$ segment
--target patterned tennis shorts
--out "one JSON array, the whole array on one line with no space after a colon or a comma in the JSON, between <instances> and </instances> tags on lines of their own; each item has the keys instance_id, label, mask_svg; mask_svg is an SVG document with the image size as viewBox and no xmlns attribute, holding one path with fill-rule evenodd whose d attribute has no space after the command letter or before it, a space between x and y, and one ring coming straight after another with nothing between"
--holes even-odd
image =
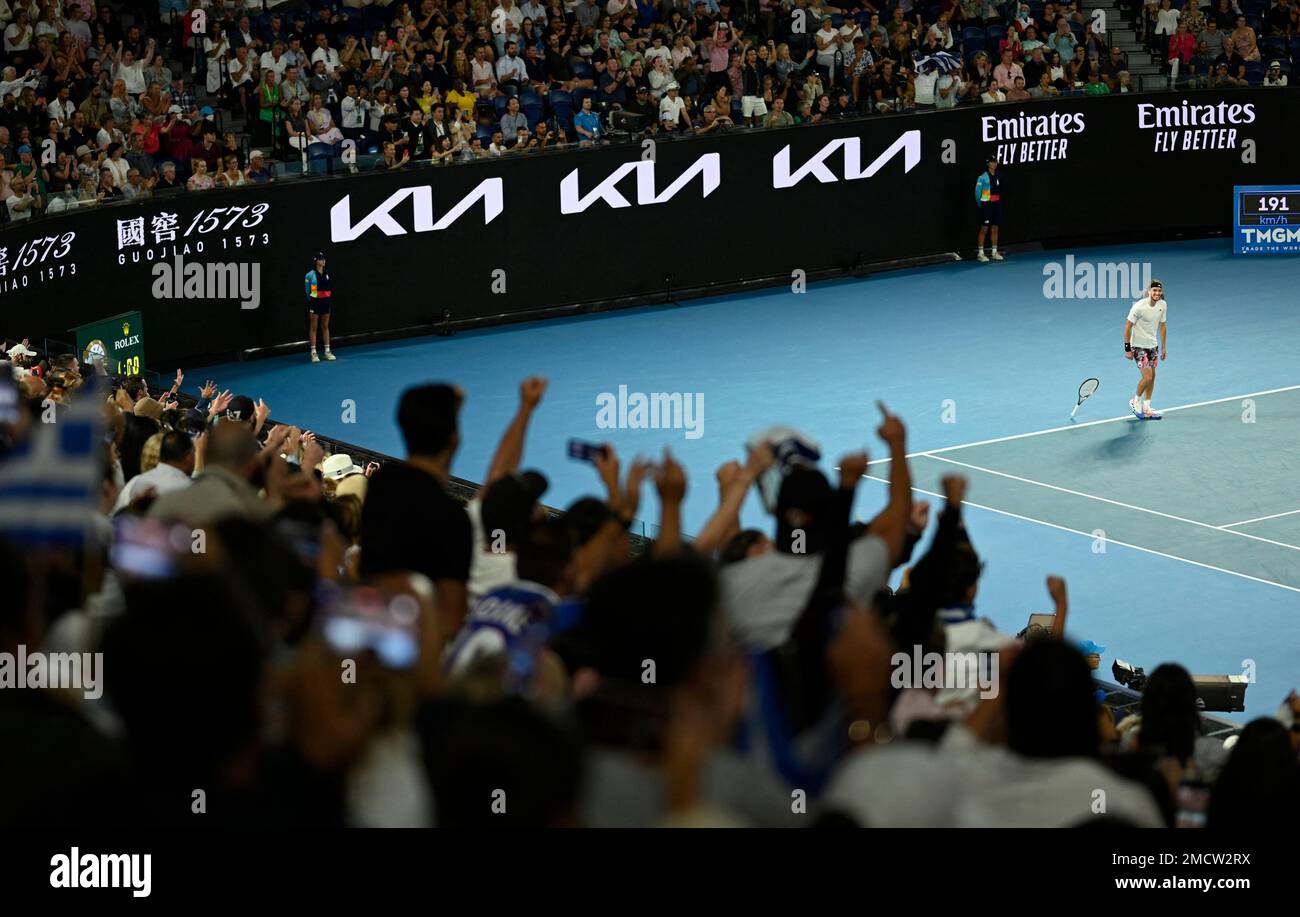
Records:
<instances>
[{"instance_id":1,"label":"patterned tennis shorts","mask_svg":"<svg viewBox=\"0 0 1300 917\"><path fill-rule=\"evenodd\" d=\"M1157 348L1134 348L1133 351L1135 364L1140 368L1151 367L1153 370L1157 365L1159 361L1159 354Z\"/></svg>"}]
</instances>

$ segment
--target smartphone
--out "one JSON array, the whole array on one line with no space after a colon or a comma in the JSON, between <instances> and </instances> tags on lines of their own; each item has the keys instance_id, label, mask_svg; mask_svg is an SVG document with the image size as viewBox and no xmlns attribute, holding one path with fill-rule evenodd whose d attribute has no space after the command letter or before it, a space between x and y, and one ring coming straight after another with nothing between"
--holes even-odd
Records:
<instances>
[{"instance_id":1,"label":"smartphone","mask_svg":"<svg viewBox=\"0 0 1300 917\"><path fill-rule=\"evenodd\" d=\"M342 656L347 657L371 650L384 666L394 669L409 669L415 665L419 658L418 619L418 606L413 598L405 595L390 595L370 587L330 587L322 597L318 618L322 635L332 650Z\"/></svg>"},{"instance_id":2,"label":"smartphone","mask_svg":"<svg viewBox=\"0 0 1300 917\"><path fill-rule=\"evenodd\" d=\"M20 399L17 387L6 380L0 384L0 424L17 424L20 418Z\"/></svg>"},{"instance_id":3,"label":"smartphone","mask_svg":"<svg viewBox=\"0 0 1300 917\"><path fill-rule=\"evenodd\" d=\"M569 458L594 464L599 459L604 459L607 453L605 446L577 439L569 439L567 448Z\"/></svg>"},{"instance_id":4,"label":"smartphone","mask_svg":"<svg viewBox=\"0 0 1300 917\"><path fill-rule=\"evenodd\" d=\"M148 578L163 578L175 575L177 564L177 552L173 536L173 527L158 520L121 515L114 522L114 536L110 556L110 563L116 571L131 577ZM180 533L183 539L188 539L187 533Z\"/></svg>"},{"instance_id":5,"label":"smartphone","mask_svg":"<svg viewBox=\"0 0 1300 917\"><path fill-rule=\"evenodd\" d=\"M1178 810L1176 820L1176 828L1204 828L1206 824L1210 793L1209 786L1198 781L1185 781L1180 784L1177 793Z\"/></svg>"}]
</instances>

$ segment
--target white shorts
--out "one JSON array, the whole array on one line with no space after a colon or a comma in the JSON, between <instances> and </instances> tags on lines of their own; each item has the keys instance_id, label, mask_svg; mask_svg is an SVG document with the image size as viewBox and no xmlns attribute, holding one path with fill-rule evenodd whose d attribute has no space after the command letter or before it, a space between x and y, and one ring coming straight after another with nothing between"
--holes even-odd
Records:
<instances>
[{"instance_id":1,"label":"white shorts","mask_svg":"<svg viewBox=\"0 0 1300 917\"><path fill-rule=\"evenodd\" d=\"M761 97L749 96L742 96L742 116L746 118L758 116L759 117L765 116L768 112L765 102Z\"/></svg>"}]
</instances>

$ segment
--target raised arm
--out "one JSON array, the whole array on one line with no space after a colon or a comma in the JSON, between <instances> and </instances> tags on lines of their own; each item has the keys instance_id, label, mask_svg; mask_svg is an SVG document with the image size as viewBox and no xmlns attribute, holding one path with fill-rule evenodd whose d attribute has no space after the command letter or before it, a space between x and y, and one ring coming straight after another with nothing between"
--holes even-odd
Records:
<instances>
[{"instance_id":1,"label":"raised arm","mask_svg":"<svg viewBox=\"0 0 1300 917\"><path fill-rule=\"evenodd\" d=\"M907 537L907 530L912 510L911 478L906 459L906 431L901 420L890 413L883 403L877 402L884 419L876 433L889 445L891 459L890 498L885 510L872 522L868 532L884 539L888 548L892 564L896 564L903 552Z\"/></svg>"},{"instance_id":2,"label":"raised arm","mask_svg":"<svg viewBox=\"0 0 1300 917\"><path fill-rule=\"evenodd\" d=\"M718 507L696 537L694 545L699 552L707 555L716 551L741 528L739 513L749 488L753 483L773 462L772 450L765 444L751 451L744 467L735 462L726 463L718 469L719 497Z\"/></svg>"},{"instance_id":3,"label":"raised arm","mask_svg":"<svg viewBox=\"0 0 1300 917\"><path fill-rule=\"evenodd\" d=\"M656 486L660 500L660 530L655 542L653 552L656 557L668 556L677 552L681 547L681 505L686 489L686 476L682 467L666 448L655 479Z\"/></svg>"},{"instance_id":4,"label":"raised arm","mask_svg":"<svg viewBox=\"0 0 1300 917\"><path fill-rule=\"evenodd\" d=\"M519 392L520 397L517 411L501 437L483 483L484 488L499 479L517 471L522 459L524 442L529 422L546 389L547 379L540 377L529 377L521 382Z\"/></svg>"}]
</instances>

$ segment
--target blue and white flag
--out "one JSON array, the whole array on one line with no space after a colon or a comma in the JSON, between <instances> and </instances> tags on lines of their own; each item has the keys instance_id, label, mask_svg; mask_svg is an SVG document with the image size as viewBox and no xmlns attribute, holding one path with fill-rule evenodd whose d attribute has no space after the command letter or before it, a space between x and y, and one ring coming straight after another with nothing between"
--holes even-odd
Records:
<instances>
[{"instance_id":1,"label":"blue and white flag","mask_svg":"<svg viewBox=\"0 0 1300 917\"><path fill-rule=\"evenodd\" d=\"M102 400L90 385L65 406L48 411L49 422L33 422L28 439L0 461L0 534L20 546L79 545L87 538L100 500L104 458L103 433L105 426Z\"/></svg>"}]
</instances>

